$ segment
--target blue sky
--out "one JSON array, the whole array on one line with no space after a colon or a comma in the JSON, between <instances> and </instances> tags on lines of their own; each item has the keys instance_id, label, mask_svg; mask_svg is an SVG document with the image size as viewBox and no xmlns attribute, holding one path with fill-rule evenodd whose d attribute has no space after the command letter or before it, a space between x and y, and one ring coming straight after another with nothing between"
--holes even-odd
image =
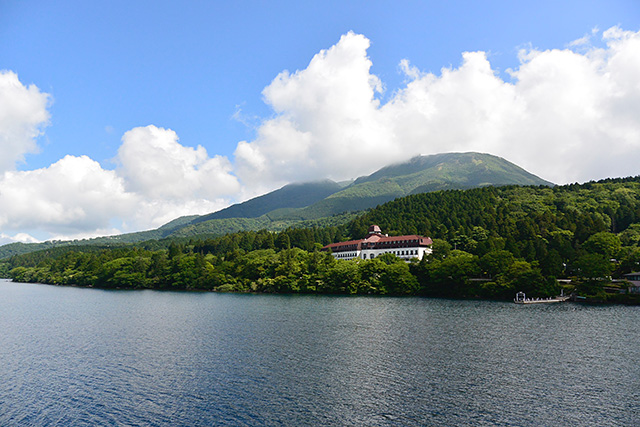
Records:
<instances>
[{"instance_id":1,"label":"blue sky","mask_svg":"<svg viewBox=\"0 0 640 427\"><path fill-rule=\"evenodd\" d=\"M640 122L627 112L638 102L633 54L640 25L640 3L634 0L556 2L477 1L341 1L307 2L285 1L189 2L149 1L0 1L0 69L19 91L0 98L8 111L24 111L10 104L29 105L22 115L3 117L0 104L0 164L5 175L0 187L0 243L98 235L152 228L182 214L209 212L296 180L349 179L375 170L383 164L365 154L378 151L378 158L400 161L421 153L474 150L500 155L551 181L561 183L632 174L631 166L615 168L618 157L640 160L638 141ZM542 81L537 74L549 76L567 71L566 81L582 82L560 99L535 98L540 92L557 93L567 86L563 81ZM553 146L564 146L556 164L530 148L538 141L558 137ZM603 154L589 148L597 143L619 149L609 168L601 166ZM576 117L583 117L588 124L602 118L603 124L590 130L600 138L589 144ZM622 99L607 111L578 110L579 105L602 105ZM530 130L550 121L548 132L531 136ZM464 126L487 136L479 139L459 131ZM353 156L361 156L363 166L353 167ZM361 108L370 112L351 117L352 110ZM576 171L576 153L580 153L583 167ZM564 99L586 98L564 106ZM341 148L358 145L363 152ZM193 189L181 193L179 184ZM463 58L463 52L482 53ZM45 187L56 181L58 190ZM392 123L404 123L400 132ZM521 141L522 147L506 142ZM534 107L548 102L549 108Z\"/></svg>"}]
</instances>

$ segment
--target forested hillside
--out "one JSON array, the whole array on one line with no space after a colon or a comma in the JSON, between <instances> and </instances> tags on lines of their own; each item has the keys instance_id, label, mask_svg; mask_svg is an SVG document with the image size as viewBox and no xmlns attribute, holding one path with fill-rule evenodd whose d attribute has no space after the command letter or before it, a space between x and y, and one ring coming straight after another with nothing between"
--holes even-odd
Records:
<instances>
[{"instance_id":1,"label":"forested hillside","mask_svg":"<svg viewBox=\"0 0 640 427\"><path fill-rule=\"evenodd\" d=\"M147 242L139 246L114 249L100 248L89 252L82 248L63 248L13 257L2 268L16 280L107 287L142 287L184 289L204 289L267 292L306 292L404 294L457 297L510 298L520 289L532 296L549 296L560 290L555 278L573 278L572 291L602 300L635 302L638 298L620 293L627 286L610 280L640 268L640 177L553 187L489 187L466 190L451 190L408 196L380 206L344 225L328 227L291 228L281 232L252 231L205 239L190 238ZM434 253L421 261L408 264L386 255L370 261L339 261L318 250L327 243L363 237L371 224L377 224L390 235L419 234L432 237Z\"/></svg>"}]
</instances>

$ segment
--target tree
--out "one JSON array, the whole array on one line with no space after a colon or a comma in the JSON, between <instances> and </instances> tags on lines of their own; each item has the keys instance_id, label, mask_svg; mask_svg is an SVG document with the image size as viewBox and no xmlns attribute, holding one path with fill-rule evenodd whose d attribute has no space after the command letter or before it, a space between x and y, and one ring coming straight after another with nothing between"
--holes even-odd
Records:
<instances>
[{"instance_id":1,"label":"tree","mask_svg":"<svg viewBox=\"0 0 640 427\"><path fill-rule=\"evenodd\" d=\"M454 249L446 259L429 264L429 286L425 289L429 293L434 293L439 296L462 297L466 295L469 290L468 285L470 278L478 276L480 272L479 262L478 257L469 253Z\"/></svg>"},{"instance_id":2,"label":"tree","mask_svg":"<svg viewBox=\"0 0 640 427\"><path fill-rule=\"evenodd\" d=\"M640 223L636 223L630 225L626 230L622 231L619 235L622 244L626 246L640 246Z\"/></svg>"},{"instance_id":3,"label":"tree","mask_svg":"<svg viewBox=\"0 0 640 427\"><path fill-rule=\"evenodd\" d=\"M359 282L360 278L357 262L352 261L339 260L329 268L324 276L324 282L328 285L325 291L332 293L348 293L350 288Z\"/></svg>"},{"instance_id":4,"label":"tree","mask_svg":"<svg viewBox=\"0 0 640 427\"><path fill-rule=\"evenodd\" d=\"M604 291L604 284L608 283L608 279L613 269L612 264L607 256L601 254L587 253L578 258L576 262L579 275L583 280L578 287L578 292L583 295L596 296L606 298Z\"/></svg>"},{"instance_id":5,"label":"tree","mask_svg":"<svg viewBox=\"0 0 640 427\"><path fill-rule=\"evenodd\" d=\"M508 268L514 263L515 259L511 252L504 250L496 250L486 253L480 260L480 266L487 275L492 278L498 275L506 273Z\"/></svg>"},{"instance_id":6,"label":"tree","mask_svg":"<svg viewBox=\"0 0 640 427\"><path fill-rule=\"evenodd\" d=\"M289 249L291 248L291 244L289 236L286 232L281 232L277 237L275 241L275 247L280 250L284 250Z\"/></svg>"},{"instance_id":7,"label":"tree","mask_svg":"<svg viewBox=\"0 0 640 427\"><path fill-rule=\"evenodd\" d=\"M359 283L350 287L350 293L368 294L369 293L377 294L381 293L381 276L389 264L382 262L379 257L371 260L365 261L358 263L360 278Z\"/></svg>"},{"instance_id":8,"label":"tree","mask_svg":"<svg viewBox=\"0 0 640 427\"><path fill-rule=\"evenodd\" d=\"M432 252L427 256L431 260L442 260L446 258L450 253L452 249L452 245L446 241L442 239L432 239L433 242L431 246Z\"/></svg>"},{"instance_id":9,"label":"tree","mask_svg":"<svg viewBox=\"0 0 640 427\"><path fill-rule=\"evenodd\" d=\"M501 278L501 282L508 284L512 291L516 289L523 292L532 297L547 297L555 295L559 290L557 283L554 278L546 279L543 277L539 268L535 268L531 263L521 260L517 260L508 268L505 275Z\"/></svg>"},{"instance_id":10,"label":"tree","mask_svg":"<svg viewBox=\"0 0 640 427\"><path fill-rule=\"evenodd\" d=\"M9 275L10 267L9 263L0 262L0 278L6 278L10 277Z\"/></svg>"},{"instance_id":11,"label":"tree","mask_svg":"<svg viewBox=\"0 0 640 427\"><path fill-rule=\"evenodd\" d=\"M391 253L384 253L375 258L380 262L382 262L388 265L390 265L398 263L404 263L404 261L400 258L398 258L395 254Z\"/></svg>"},{"instance_id":12,"label":"tree","mask_svg":"<svg viewBox=\"0 0 640 427\"><path fill-rule=\"evenodd\" d=\"M608 278L613 270L613 266L609 257L603 254L595 253L588 253L579 257L576 263L578 270L579 277L590 281L606 279Z\"/></svg>"},{"instance_id":13,"label":"tree","mask_svg":"<svg viewBox=\"0 0 640 427\"><path fill-rule=\"evenodd\" d=\"M182 250L179 245L174 242L171 242L169 246L169 258L172 259L180 254L181 254Z\"/></svg>"},{"instance_id":14,"label":"tree","mask_svg":"<svg viewBox=\"0 0 640 427\"><path fill-rule=\"evenodd\" d=\"M147 287L146 274L147 269L150 264L150 259L141 257L125 256L108 262L103 265L98 275L97 280L99 286L111 288L140 288Z\"/></svg>"},{"instance_id":15,"label":"tree","mask_svg":"<svg viewBox=\"0 0 640 427\"><path fill-rule=\"evenodd\" d=\"M415 276L411 274L408 264L403 261L390 264L385 267L380 275L380 286L381 292L396 295L410 295L415 293L418 289L418 282Z\"/></svg>"},{"instance_id":16,"label":"tree","mask_svg":"<svg viewBox=\"0 0 640 427\"><path fill-rule=\"evenodd\" d=\"M604 255L610 259L616 256L621 248L621 242L618 236L612 233L606 232L599 232L589 237L584 244L584 249L591 253Z\"/></svg>"}]
</instances>

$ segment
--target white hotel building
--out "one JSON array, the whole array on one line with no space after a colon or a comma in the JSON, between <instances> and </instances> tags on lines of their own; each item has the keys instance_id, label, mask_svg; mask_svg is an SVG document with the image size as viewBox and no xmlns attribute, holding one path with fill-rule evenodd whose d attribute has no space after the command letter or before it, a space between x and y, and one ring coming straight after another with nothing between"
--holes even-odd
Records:
<instances>
[{"instance_id":1,"label":"white hotel building","mask_svg":"<svg viewBox=\"0 0 640 427\"><path fill-rule=\"evenodd\" d=\"M330 244L323 248L324 251L330 251L335 258L348 260L356 258L363 259L372 259L380 255L387 253L391 253L404 260L408 261L413 258L422 259L423 256L432 252L431 246L433 242L431 238L415 235L393 236L383 235L380 228L375 224L369 228L368 236L364 239L350 241Z\"/></svg>"}]
</instances>

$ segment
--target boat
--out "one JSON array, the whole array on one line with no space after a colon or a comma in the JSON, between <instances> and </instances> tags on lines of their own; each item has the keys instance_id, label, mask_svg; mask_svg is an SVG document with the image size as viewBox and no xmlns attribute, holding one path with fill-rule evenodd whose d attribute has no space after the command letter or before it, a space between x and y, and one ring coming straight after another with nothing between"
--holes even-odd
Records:
<instances>
[{"instance_id":1,"label":"boat","mask_svg":"<svg viewBox=\"0 0 640 427\"><path fill-rule=\"evenodd\" d=\"M568 296L564 296L564 292L562 290L561 295L555 297L541 298L527 298L524 292L520 291L516 295L514 299L514 303L519 304L535 304L554 303L563 302L567 301L570 297Z\"/></svg>"}]
</instances>

